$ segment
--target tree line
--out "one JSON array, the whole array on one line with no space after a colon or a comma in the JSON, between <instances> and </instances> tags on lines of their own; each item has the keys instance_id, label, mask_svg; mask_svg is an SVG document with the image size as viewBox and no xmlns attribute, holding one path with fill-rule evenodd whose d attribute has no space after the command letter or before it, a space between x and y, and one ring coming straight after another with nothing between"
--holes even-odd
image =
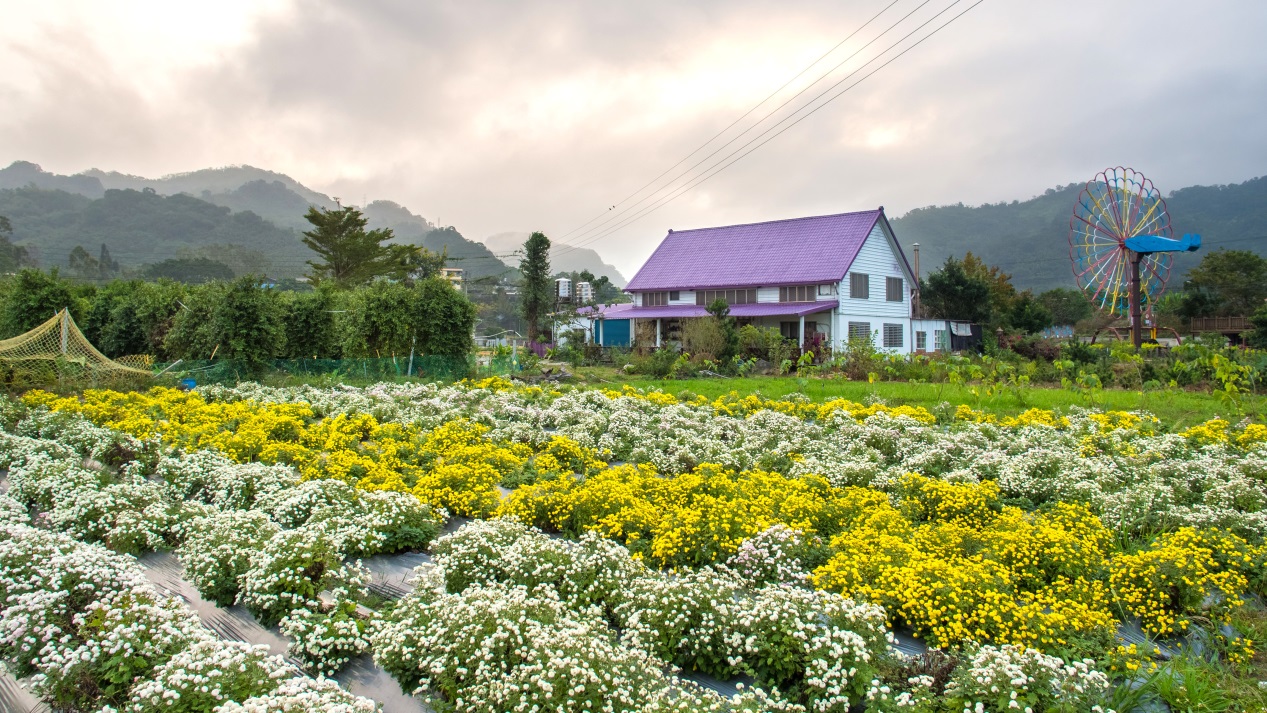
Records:
<instances>
[{"instance_id":1,"label":"tree line","mask_svg":"<svg viewBox=\"0 0 1267 713\"><path fill-rule=\"evenodd\" d=\"M366 221L354 207L310 210L306 217L314 228L304 233L304 242L318 258L308 262L310 290L283 290L255 275L190 285L170 280L115 280L101 284L71 282L57 273L25 268L0 283L0 339L30 331L66 306L88 339L109 358L148 353L160 361L230 358L259 371L275 359L407 356L411 353L450 356L464 356L472 351L476 310L470 300L438 274L445 258L420 247L389 244L391 230L365 230Z\"/></svg>"},{"instance_id":2,"label":"tree line","mask_svg":"<svg viewBox=\"0 0 1267 713\"><path fill-rule=\"evenodd\" d=\"M920 281L922 313L930 317L966 320L981 324L991 331L998 329L1024 334L1038 333L1051 326L1078 326L1084 331L1097 331L1114 321L1113 317L1096 312L1083 294L1076 289L1056 288L1035 295L1030 290L1019 291L1012 285L1011 276L969 252L962 258L951 257L939 268ZM1183 331L1192 318L1218 316L1246 316L1257 329L1256 344L1267 334L1267 259L1251 251L1221 249L1207 252L1178 285L1172 280L1167 292L1157 304L1154 316L1161 325Z\"/></svg>"}]
</instances>

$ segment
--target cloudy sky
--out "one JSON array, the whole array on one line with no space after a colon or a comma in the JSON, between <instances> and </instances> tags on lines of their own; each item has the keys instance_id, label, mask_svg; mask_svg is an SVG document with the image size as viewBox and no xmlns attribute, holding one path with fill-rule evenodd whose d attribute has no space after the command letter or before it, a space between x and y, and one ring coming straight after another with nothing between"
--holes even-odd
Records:
<instances>
[{"instance_id":1,"label":"cloudy sky","mask_svg":"<svg viewBox=\"0 0 1267 713\"><path fill-rule=\"evenodd\" d=\"M668 230L887 206L890 216L930 204L1024 199L1053 185L1085 180L1107 165L1134 165L1166 190L1196 183L1229 183L1267 174L1267 43L1267 3L1260 0L986 0L890 64L880 66L978 1L955 0L556 0L248 0L186 1L4 0L0 39L0 166L21 158L62 174L94 167L148 176L243 163L279 171L348 203L389 198L478 240L497 232L539 230L565 242L584 241L630 275ZM842 78L815 106L874 70L875 74L720 173L623 228L611 230L664 199ZM857 30L857 34L716 141L627 202L620 202L710 139ZM710 159L704 157L839 64L839 69ZM701 159L705 162L660 193L652 193Z\"/></svg>"}]
</instances>

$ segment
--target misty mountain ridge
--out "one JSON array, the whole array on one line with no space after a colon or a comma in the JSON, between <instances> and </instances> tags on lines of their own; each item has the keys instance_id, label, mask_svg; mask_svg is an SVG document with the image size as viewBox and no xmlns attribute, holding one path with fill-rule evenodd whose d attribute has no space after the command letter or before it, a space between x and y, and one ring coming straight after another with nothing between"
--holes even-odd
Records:
<instances>
[{"instance_id":1,"label":"misty mountain ridge","mask_svg":"<svg viewBox=\"0 0 1267 713\"><path fill-rule=\"evenodd\" d=\"M248 166L207 169L152 179L95 169L70 176L48 173L32 162L16 161L0 171L0 213L13 220L14 242L30 247L44 267L66 265L69 251L79 244L93 252L104 242L125 267L155 262L216 245L238 244L265 253L271 274L298 276L312 255L301 244L298 233L310 227L303 217L309 206L335 207L334 200L280 173ZM971 252L1013 276L1015 286L1040 291L1074 284L1068 249L1069 219L1083 182L1053 188L1028 200L970 206L955 204L915 209L890 221L909 258L913 242L921 245L921 271L926 275L949 257ZM1172 286L1207 253L1221 248L1251 250L1267 256L1267 177L1236 184L1186 187L1173 191L1166 198L1175 234L1196 233L1203 235L1202 251L1175 256ZM519 258L512 255L528 237L528 232L499 233L479 242L467 239L453 226L439 226L393 201L377 199L362 209L371 228L392 228L396 241L448 252L451 266L465 268L469 280L515 279ZM620 272L591 249L567 249L560 243L552 247L552 266L556 272L588 271L608 276L618 287L627 284Z\"/></svg>"},{"instance_id":2,"label":"misty mountain ridge","mask_svg":"<svg viewBox=\"0 0 1267 713\"><path fill-rule=\"evenodd\" d=\"M968 206L964 204L918 208L890 221L908 259L912 258L912 244L920 243L920 267L924 276L941 266L948 256L962 257L968 250L1012 276L1013 285L1038 292L1057 287L1074 287L1068 240L1073 209L1085 182L1056 187L1026 201ZM1165 197L1174 235L1201 234L1203 242L1200 252L1175 254L1169 286L1178 288L1186 271L1199 263L1204 255L1217 249L1248 250L1267 256L1267 176L1237 184L1185 187L1174 191Z\"/></svg>"},{"instance_id":3,"label":"misty mountain ridge","mask_svg":"<svg viewBox=\"0 0 1267 713\"><path fill-rule=\"evenodd\" d=\"M0 214L14 219L14 242L29 246L44 266L66 266L69 251L78 245L94 249L100 242L108 245L126 267L175 258L209 245L224 244L225 236L241 239L246 246L263 251L269 262L259 268L281 277L301 276L312 256L298 235L312 226L303 218L309 207L336 208L335 200L305 186L286 175L249 166L206 169L154 179L94 169L70 176L48 173L35 163L17 161L0 171ZM507 267L480 242L469 240L453 227L440 227L393 201L377 200L362 208L371 229L392 228L397 243L421 245L436 252L448 252L452 266L465 268L469 279L500 279L508 275ZM158 197L188 199L226 210L209 211L183 199L174 203L136 198L149 192ZM257 241L239 231L254 218L262 224ZM116 214L124 204L145 206L140 214L127 218ZM105 224L91 225L89 215L99 220L103 214L113 218ZM167 226L147 225L144 218L166 221ZM130 223L136 235L114 229Z\"/></svg>"}]
</instances>

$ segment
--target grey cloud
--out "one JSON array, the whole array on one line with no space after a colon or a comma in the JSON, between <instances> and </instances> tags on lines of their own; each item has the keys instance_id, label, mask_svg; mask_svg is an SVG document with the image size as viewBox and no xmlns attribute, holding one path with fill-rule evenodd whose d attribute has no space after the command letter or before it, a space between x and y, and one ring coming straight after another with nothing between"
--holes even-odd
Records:
<instances>
[{"instance_id":1,"label":"grey cloud","mask_svg":"<svg viewBox=\"0 0 1267 713\"><path fill-rule=\"evenodd\" d=\"M111 66L109 52L88 34L28 43L48 68L35 95L16 91L0 78L0 93L18 106L0 120L0 158L158 173L215 164L250 163L285 172L328 193L349 197L388 198L477 238L500 232L543 229L557 237L628 194L689 152L885 4L880 0L846 3L729 1L616 3L587 0L433 2L324 0L260 22L254 40L212 65L187 72L176 94L157 104ZM1267 93L1267 51L1255 35L1267 22L1267 3L1222 4L1217 15L1181 0L1037 3L991 1L743 161L647 218L592 246L629 273L668 229L884 206L893 214L932 203L1023 199L1057 183L1083 180L1107 164L1134 163L1166 189L1198 182L1230 182L1264 174L1267 137L1259 128ZM722 97L683 95L665 107L656 92L707 65L694 88L729 87ZM762 78L733 76L736 57ZM789 44L762 44L786 34Z\"/></svg>"}]
</instances>

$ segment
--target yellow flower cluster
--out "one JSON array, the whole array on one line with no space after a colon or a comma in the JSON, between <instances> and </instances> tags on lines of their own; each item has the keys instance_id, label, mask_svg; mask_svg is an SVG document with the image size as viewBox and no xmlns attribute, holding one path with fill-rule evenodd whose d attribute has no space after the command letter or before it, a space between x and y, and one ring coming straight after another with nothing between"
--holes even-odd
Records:
<instances>
[{"instance_id":1,"label":"yellow flower cluster","mask_svg":"<svg viewBox=\"0 0 1267 713\"><path fill-rule=\"evenodd\" d=\"M1028 646L1045 650L1062 650L1081 638L1105 639L1113 620L1109 594L1100 576L1111 536L1095 516L1080 505L1061 504L1049 512L1025 513L1013 507L996 508L998 489L992 484L954 484L952 490L933 489L918 476L907 476L902 489L909 494L896 507L882 504L873 508L830 542L834 556L814 573L816 585L884 605L895 622L905 623L936 646L971 640Z\"/></svg>"},{"instance_id":2,"label":"yellow flower cluster","mask_svg":"<svg viewBox=\"0 0 1267 713\"><path fill-rule=\"evenodd\" d=\"M1121 674L1132 677L1138 673L1154 673L1159 669L1156 658L1161 655L1161 650L1154 646L1144 650L1134 643L1127 645L1120 645L1108 651L1105 656L1105 671Z\"/></svg>"},{"instance_id":3,"label":"yellow flower cluster","mask_svg":"<svg viewBox=\"0 0 1267 713\"><path fill-rule=\"evenodd\" d=\"M856 420L862 421L876 414L885 414L892 417L909 417L921 423L932 425L937 419L925 408L902 405L892 406L878 403L868 405L842 398L816 403L806 401L770 400L753 393L742 397L737 391L732 391L710 402L711 407L719 413L735 416L746 416L764 410L771 410L805 419L825 420L838 412L846 413Z\"/></svg>"},{"instance_id":4,"label":"yellow flower cluster","mask_svg":"<svg viewBox=\"0 0 1267 713\"><path fill-rule=\"evenodd\" d=\"M1267 443L1267 425L1259 424L1249 424L1244 428L1242 432L1236 439L1236 443L1242 448L1248 450L1260 444Z\"/></svg>"},{"instance_id":5,"label":"yellow flower cluster","mask_svg":"<svg viewBox=\"0 0 1267 713\"><path fill-rule=\"evenodd\" d=\"M735 552L742 541L779 522L806 532L816 532L831 525L839 492L818 476L792 477L764 471L736 471L712 464L702 464L690 473L662 477L649 465L613 467L579 480L571 477L551 478L519 488L505 499L498 514L512 516L546 530L579 534L591 530L625 543L634 553L661 567L698 566L718 561Z\"/></svg>"},{"instance_id":6,"label":"yellow flower cluster","mask_svg":"<svg viewBox=\"0 0 1267 713\"><path fill-rule=\"evenodd\" d=\"M1116 555L1110 565L1109 582L1120 605L1130 613L1138 617L1145 631L1161 635L1183 633L1189 626L1192 616L1200 614L1225 622L1231 611L1243 603L1241 596L1250 588L1250 578L1261 579L1267 560L1267 547L1252 545L1235 534L1215 529L1207 530L1184 528L1160 536L1147 548L1135 553Z\"/></svg>"},{"instance_id":7,"label":"yellow flower cluster","mask_svg":"<svg viewBox=\"0 0 1267 713\"><path fill-rule=\"evenodd\" d=\"M1199 446L1226 444L1229 440L1229 423L1225 420L1216 418L1199 425L1187 429L1179 434L1186 438L1195 446Z\"/></svg>"},{"instance_id":8,"label":"yellow flower cluster","mask_svg":"<svg viewBox=\"0 0 1267 713\"><path fill-rule=\"evenodd\" d=\"M369 414L339 415L317 421L307 404L263 404L247 401L209 403L198 393L157 387L146 393L88 390L79 398L63 398L37 390L23 396L27 404L83 414L94 422L141 437L158 436L164 443L187 450L214 449L239 462L285 463L294 466L305 479L333 478L361 488L415 493L423 501L461 515L480 517L491 515L500 505L499 481L523 470L538 474L585 473L606 467L596 453L563 436L553 436L539 452L524 444L498 444L487 439L487 427L462 420L451 421L426 434L396 423L381 424ZM508 382L487 387L510 388Z\"/></svg>"},{"instance_id":9,"label":"yellow flower cluster","mask_svg":"<svg viewBox=\"0 0 1267 713\"><path fill-rule=\"evenodd\" d=\"M1057 416L1054 411L1032 408L1016 416L1003 418L999 423L1005 427L1013 428L1027 426L1044 426L1056 429L1067 429L1071 425L1069 419L1063 416Z\"/></svg>"}]
</instances>

